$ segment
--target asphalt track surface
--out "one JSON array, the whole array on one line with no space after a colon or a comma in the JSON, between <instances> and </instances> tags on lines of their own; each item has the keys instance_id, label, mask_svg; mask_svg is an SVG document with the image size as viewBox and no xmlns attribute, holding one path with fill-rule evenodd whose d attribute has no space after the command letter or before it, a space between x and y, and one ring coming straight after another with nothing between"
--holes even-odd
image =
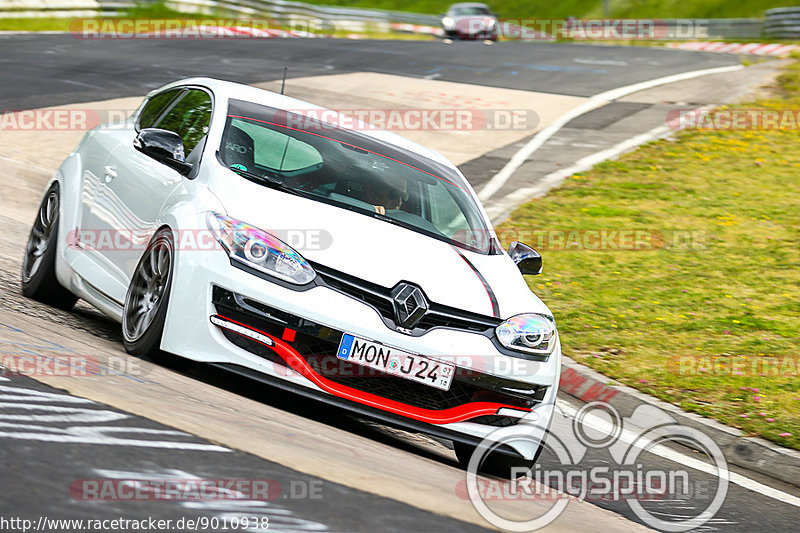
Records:
<instances>
[{"instance_id":1,"label":"asphalt track surface","mask_svg":"<svg viewBox=\"0 0 800 533\"><path fill-rule=\"evenodd\" d=\"M0 37L0 109L23 109L139 95L179 78L200 75L247 83L279 79L287 66L289 77L368 71L514 89L580 96L589 96L617 87L687 71L739 64L736 57L723 54L697 53L636 47L511 43L488 46L478 42L457 42L448 46L437 42L336 40L329 39L219 40L85 40L66 35L20 35Z\"/></svg>"},{"instance_id":2,"label":"asphalt track surface","mask_svg":"<svg viewBox=\"0 0 800 533\"><path fill-rule=\"evenodd\" d=\"M290 77L366 71L501 87L582 96L589 96L619 86L686 71L735 64L739 61L733 56L641 48L571 45L502 43L492 47L476 43L396 42L331 40L211 41L86 41L67 36L22 36L0 36L0 110L14 110L140 95L167 82L185 76L206 75L248 83L278 79L287 65ZM80 442L69 444L9 436L5 430L0 448L3 472L0 481L3 496L2 515L95 518L147 515L168 518L224 515L238 509L269 517L276 530L393 531L473 531L481 528L312 476L243 452L214 450L215 443L185 434L168 437L186 446L174 449L140 446L106 447ZM123 479L139 476L189 478L254 478L276 480L284 490L275 502L251 502L240 509L218 503L208 506L158 502L88 502L71 499L63 488L74 480L116 476ZM329 408L298 399L264 399L263 388L245 380L218 374L197 366L187 372L190 377L325 424L370 437L411 454L423 455L455 469L455 461L429 452L389 433ZM751 531L757 528L777 532L797 530L798 508L731 484L723 509L702 531ZM54 313L60 321L91 332L98 337L120 342L117 325L81 309L71 314ZM666 517L687 516L707 502L696 495L650 503L654 512ZM119 413L121 425L141 431L172 431L159 424L94 403L83 408ZM51 388L24 377L12 377L0 386L61 394ZM287 488L293 483L306 487L322 483L322 499L293 498ZM638 522L624 502L598 501L593 503ZM601 466L610 463L606 451L590 449L583 463ZM642 460L651 468L673 469L681 466L660 457L647 456ZM49 397L49 406L74 406L66 394L63 398ZM762 482L797 495L793 488L761 478ZM30 313L47 315L45 307L29 302ZM555 458L544 454L540 463L556 468ZM19 412L6 405L2 411L5 418ZM3 389L6 396L31 394ZM19 292L13 285L3 282L3 290ZM154 433L145 439L164 439L166 434ZM697 476L711 487L715 478ZM211 447L200 452L190 446Z\"/></svg>"},{"instance_id":3,"label":"asphalt track surface","mask_svg":"<svg viewBox=\"0 0 800 533\"><path fill-rule=\"evenodd\" d=\"M3 517L14 516L38 524L41 517L51 520L106 520L151 517L156 520L193 520L240 516L259 524L266 518L272 531L413 531L417 524L425 524L433 531L470 532L485 531L480 527L420 510L395 500L380 497L301 473L252 455L218 446L165 426L91 402L75 403L75 398L25 377L15 377L8 381L0 381L4 401L20 406L34 398L40 407L75 409L74 416L119 417L114 421L118 438L144 441L143 445L100 446L78 436L71 442L43 440L50 433L76 427L75 423L51 423L46 431L25 424L2 428L0 458L5 470L0 481ZM254 484L242 488L244 496L230 494L237 501L166 501L154 491L150 493L154 501L125 501L126 493L122 484L103 485L107 495L120 500L94 501L95 488L82 483L97 479L110 479L129 483L133 480L181 480L180 490L192 491L191 480L252 480ZM250 487L272 487L251 496ZM20 412L6 403L3 413ZM27 438L9 436L28 432ZM30 432L38 435L30 441ZM64 491L72 485L73 493Z\"/></svg>"}]
</instances>

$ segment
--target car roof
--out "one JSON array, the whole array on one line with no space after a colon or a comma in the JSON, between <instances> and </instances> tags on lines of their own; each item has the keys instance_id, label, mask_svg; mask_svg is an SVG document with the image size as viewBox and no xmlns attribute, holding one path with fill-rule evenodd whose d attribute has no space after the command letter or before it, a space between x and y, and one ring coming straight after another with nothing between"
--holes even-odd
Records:
<instances>
[{"instance_id":1,"label":"car roof","mask_svg":"<svg viewBox=\"0 0 800 533\"><path fill-rule=\"evenodd\" d=\"M148 93L148 97L156 93L175 87L194 85L210 89L215 96L222 96L228 99L237 99L284 110L323 110L332 112L344 118L338 123L358 123L366 126L357 132L363 135L386 142L408 151L435 161L458 171L457 167L449 160L437 152L392 132L369 127L363 121L359 121L333 110L305 101L263 89L243 84L206 77L194 77L175 81Z\"/></svg>"},{"instance_id":2,"label":"car roof","mask_svg":"<svg viewBox=\"0 0 800 533\"><path fill-rule=\"evenodd\" d=\"M452 9L458 7L480 7L489 9L488 5L484 3L471 3L467 2L469 3L460 3L452 4L449 9Z\"/></svg>"}]
</instances>

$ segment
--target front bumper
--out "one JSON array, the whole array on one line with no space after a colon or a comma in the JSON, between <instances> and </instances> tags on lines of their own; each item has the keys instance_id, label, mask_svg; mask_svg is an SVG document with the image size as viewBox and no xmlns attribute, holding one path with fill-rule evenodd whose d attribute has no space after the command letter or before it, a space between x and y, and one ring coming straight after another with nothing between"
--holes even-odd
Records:
<instances>
[{"instance_id":1,"label":"front bumper","mask_svg":"<svg viewBox=\"0 0 800 533\"><path fill-rule=\"evenodd\" d=\"M361 414L400 426L474 444L490 434L494 437L524 428L534 435L543 435L548 426L560 370L560 347L545 361L524 360L501 353L487 335L439 326L419 336L406 335L390 329L376 307L323 285L298 292L232 267L224 253L180 252L176 255L175 274L161 349L195 360L206 362L342 406ZM457 365L458 371L448 392L401 378L367 370L335 357L339 342L345 332ZM537 446L514 441L513 452L531 459ZM225 327L226 322L237 326Z\"/></svg>"}]
</instances>

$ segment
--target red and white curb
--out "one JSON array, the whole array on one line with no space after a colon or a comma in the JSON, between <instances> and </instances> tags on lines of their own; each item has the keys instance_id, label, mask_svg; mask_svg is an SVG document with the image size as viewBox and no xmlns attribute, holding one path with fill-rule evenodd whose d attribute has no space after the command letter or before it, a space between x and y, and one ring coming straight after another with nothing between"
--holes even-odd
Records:
<instances>
[{"instance_id":1,"label":"red and white curb","mask_svg":"<svg viewBox=\"0 0 800 533\"><path fill-rule=\"evenodd\" d=\"M787 57L793 50L800 50L800 45L773 43L733 43L711 42L687 42L683 43L668 43L667 47L687 50L726 53L748 54L764 56Z\"/></svg>"},{"instance_id":2,"label":"red and white curb","mask_svg":"<svg viewBox=\"0 0 800 533\"><path fill-rule=\"evenodd\" d=\"M220 37L241 37L246 36L254 38L309 38L320 37L320 35L308 32L300 31L292 31L277 29L265 29L242 26L232 26L228 27L218 26L204 26L197 26L206 35L214 35Z\"/></svg>"},{"instance_id":3,"label":"red and white curb","mask_svg":"<svg viewBox=\"0 0 800 533\"><path fill-rule=\"evenodd\" d=\"M444 35L444 31L440 28L431 26L402 23L392 23L390 26L393 31L408 33L425 34L440 36Z\"/></svg>"}]
</instances>

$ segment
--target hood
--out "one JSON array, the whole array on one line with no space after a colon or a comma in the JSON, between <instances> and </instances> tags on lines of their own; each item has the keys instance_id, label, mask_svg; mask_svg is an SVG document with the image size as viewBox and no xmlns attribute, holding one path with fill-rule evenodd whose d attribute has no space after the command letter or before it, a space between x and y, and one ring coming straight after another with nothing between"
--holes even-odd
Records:
<instances>
[{"instance_id":1,"label":"hood","mask_svg":"<svg viewBox=\"0 0 800 533\"><path fill-rule=\"evenodd\" d=\"M209 185L226 210L226 214L272 233L281 238L309 260L391 289L401 280L419 285L432 302L484 315L505 318L521 312L547 312L547 308L529 290L513 262L506 254L489 256L467 251L405 228L345 209L267 188L230 173L230 178L218 175Z\"/></svg>"}]
</instances>

